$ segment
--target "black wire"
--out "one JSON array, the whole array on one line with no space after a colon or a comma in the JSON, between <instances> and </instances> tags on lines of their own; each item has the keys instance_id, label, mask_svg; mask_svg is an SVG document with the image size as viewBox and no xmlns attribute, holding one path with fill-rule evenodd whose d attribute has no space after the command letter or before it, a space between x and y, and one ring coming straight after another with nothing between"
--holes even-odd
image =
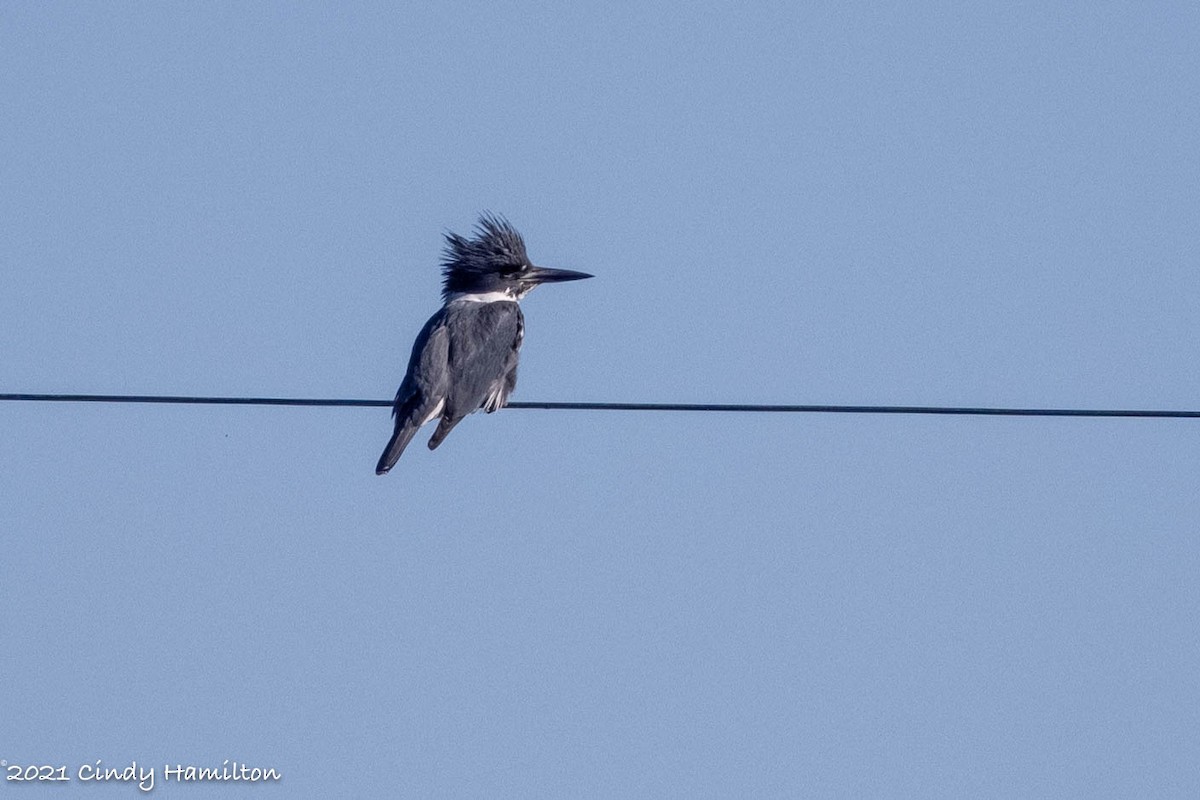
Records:
<instances>
[{"instance_id":1,"label":"black wire","mask_svg":"<svg viewBox=\"0 0 1200 800\"><path fill-rule=\"evenodd\" d=\"M683 403L561 402L518 401L506 404L511 409L617 411L655 411L890 414L1056 417L1181 418L1200 418L1200 411L1178 410L1013 408L914 406L739 404ZM336 407L390 407L393 403L389 400L323 398L221 397L138 395L55 394L0 394L0 401L130 403Z\"/></svg>"}]
</instances>

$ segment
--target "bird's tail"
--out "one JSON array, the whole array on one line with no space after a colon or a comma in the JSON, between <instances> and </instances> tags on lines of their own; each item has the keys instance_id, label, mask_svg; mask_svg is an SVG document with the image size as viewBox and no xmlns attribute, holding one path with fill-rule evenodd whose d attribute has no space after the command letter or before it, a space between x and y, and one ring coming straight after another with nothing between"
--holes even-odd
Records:
<instances>
[{"instance_id":1,"label":"bird's tail","mask_svg":"<svg viewBox=\"0 0 1200 800\"><path fill-rule=\"evenodd\" d=\"M462 417L455 418L449 417L443 417L440 422L435 432L429 441L428 446L430 450L436 449L456 425L461 421Z\"/></svg>"},{"instance_id":2,"label":"bird's tail","mask_svg":"<svg viewBox=\"0 0 1200 800\"><path fill-rule=\"evenodd\" d=\"M416 433L420 426L409 423L401 423L396 426L395 430L379 460L376 469L376 475L386 474L396 463Z\"/></svg>"}]
</instances>

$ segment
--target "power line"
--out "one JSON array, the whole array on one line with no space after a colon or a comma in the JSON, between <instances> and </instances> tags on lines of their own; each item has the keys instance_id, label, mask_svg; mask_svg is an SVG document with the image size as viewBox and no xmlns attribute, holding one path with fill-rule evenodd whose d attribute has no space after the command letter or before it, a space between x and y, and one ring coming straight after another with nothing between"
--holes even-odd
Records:
<instances>
[{"instance_id":1,"label":"power line","mask_svg":"<svg viewBox=\"0 0 1200 800\"><path fill-rule=\"evenodd\" d=\"M520 401L507 404L506 408L522 410L643 411L774 413L820 413L1056 417L1163 418L1200 418L1200 411L1176 410L963 407L884 405L823 405L587 402L553 402ZM0 401L120 403L210 405L299 406L308 407L391 407L392 400L330 398L228 397L199 396L0 393Z\"/></svg>"}]
</instances>

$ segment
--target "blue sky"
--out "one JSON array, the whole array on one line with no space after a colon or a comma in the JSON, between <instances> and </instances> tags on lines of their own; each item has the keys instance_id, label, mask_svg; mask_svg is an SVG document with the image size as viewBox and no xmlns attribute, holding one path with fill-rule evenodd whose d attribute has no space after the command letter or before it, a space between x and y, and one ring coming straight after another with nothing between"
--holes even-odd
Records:
<instances>
[{"instance_id":1,"label":"blue sky","mask_svg":"<svg viewBox=\"0 0 1200 800\"><path fill-rule=\"evenodd\" d=\"M390 397L402 376L412 339L438 303L441 233L468 230L482 209L503 213L525 234L534 261L598 276L531 294L517 399L1198 408L1200 11L1191 3L510 4L6 4L0 12L1 391ZM467 419L435 454L415 445L386 479L372 473L391 426L385 410L5 404L0 409L0 599L7 645L0 649L0 757L12 764L220 764L225 758L282 772L278 786L203 786L204 795L475 797L1194 797L1200 788L1198 428L1190 421L599 413L512 410ZM131 796L132 786L73 782L66 792Z\"/></svg>"}]
</instances>

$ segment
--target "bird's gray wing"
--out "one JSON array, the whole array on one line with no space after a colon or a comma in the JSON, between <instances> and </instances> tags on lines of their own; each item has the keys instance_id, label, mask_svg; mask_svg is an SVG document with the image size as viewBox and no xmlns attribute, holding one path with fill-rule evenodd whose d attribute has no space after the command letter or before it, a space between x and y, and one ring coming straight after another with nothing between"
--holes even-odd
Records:
<instances>
[{"instance_id":1,"label":"bird's gray wing","mask_svg":"<svg viewBox=\"0 0 1200 800\"><path fill-rule=\"evenodd\" d=\"M450 370L453 376L439 426L429 443L430 449L435 449L458 422L467 415L483 407L493 410L501 406L515 382L515 369L523 328L523 317L517 302L502 301L487 303L464 303L449 309L448 328L450 332L449 356Z\"/></svg>"},{"instance_id":2,"label":"bird's gray wing","mask_svg":"<svg viewBox=\"0 0 1200 800\"><path fill-rule=\"evenodd\" d=\"M384 474L393 467L419 428L426 422L441 415L447 398L449 383L449 339L446 309L442 308L428 320L415 341L406 374L398 390L393 404L394 432L377 465L376 474Z\"/></svg>"}]
</instances>

